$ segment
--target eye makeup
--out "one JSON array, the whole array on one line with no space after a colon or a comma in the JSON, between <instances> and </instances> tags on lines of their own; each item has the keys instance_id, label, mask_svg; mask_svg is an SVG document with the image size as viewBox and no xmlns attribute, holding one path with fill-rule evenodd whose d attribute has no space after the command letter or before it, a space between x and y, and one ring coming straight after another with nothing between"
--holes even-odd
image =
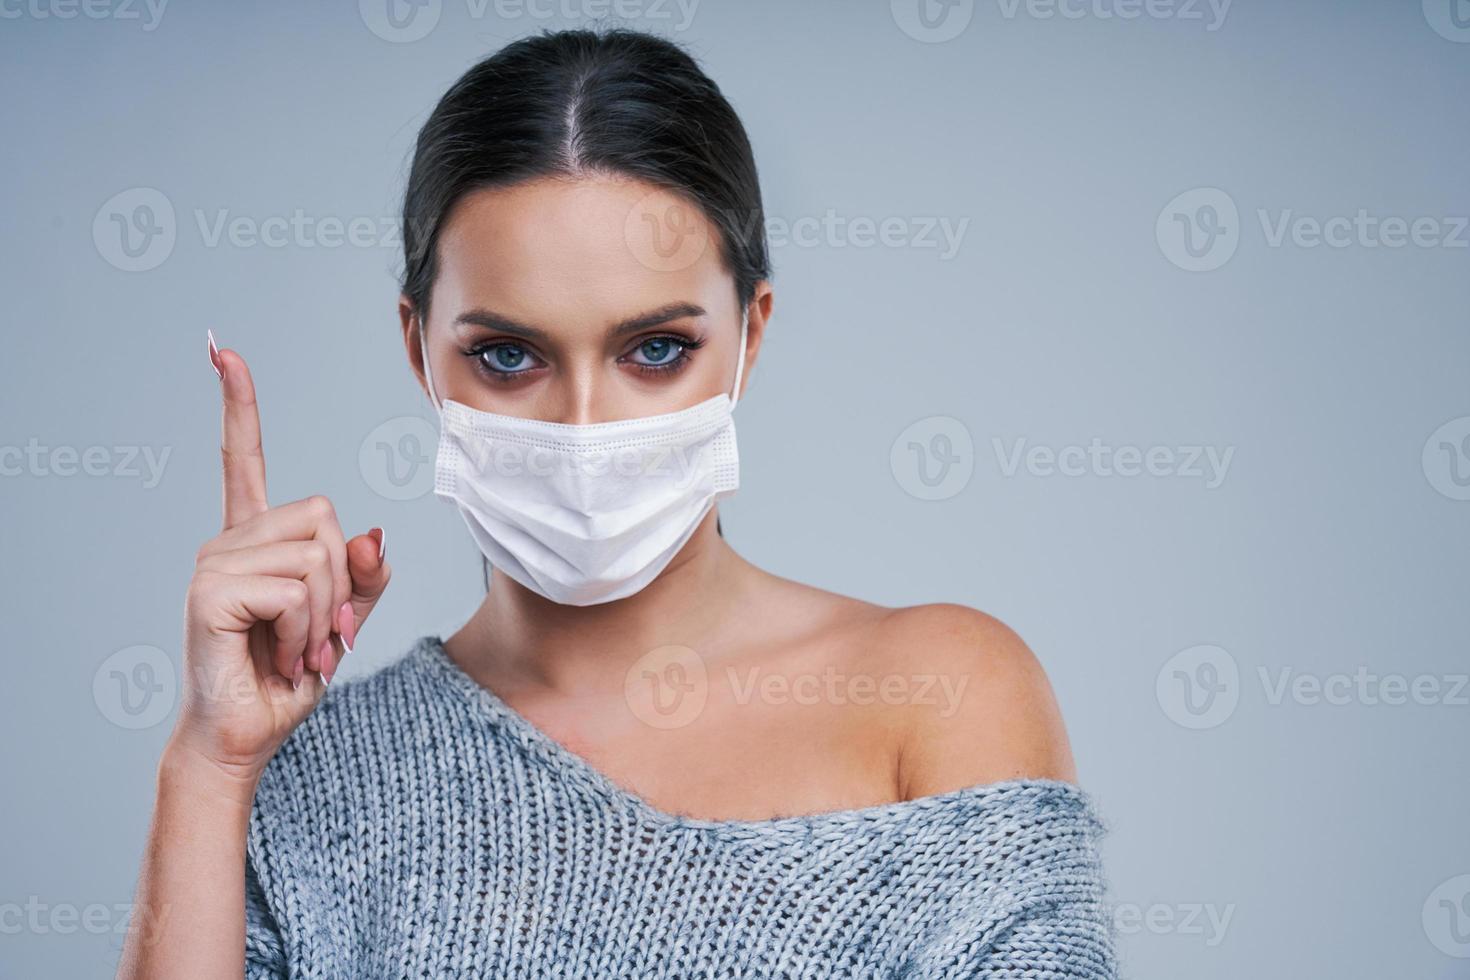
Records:
<instances>
[{"instance_id":1,"label":"eye makeup","mask_svg":"<svg viewBox=\"0 0 1470 980\"><path fill-rule=\"evenodd\" d=\"M476 371L494 383L503 384L517 382L540 374L549 365L530 344L520 339L486 338L463 348L461 354L473 360ZM638 339L617 359L618 363L629 367L647 377L671 375L680 371L692 360L692 352L704 346L706 339L672 332L661 332Z\"/></svg>"},{"instance_id":2,"label":"eye makeup","mask_svg":"<svg viewBox=\"0 0 1470 980\"><path fill-rule=\"evenodd\" d=\"M620 363L628 364L646 376L674 373L685 368L691 359L691 353L704 345L705 340L671 333L663 333L641 339L626 353L619 358Z\"/></svg>"}]
</instances>

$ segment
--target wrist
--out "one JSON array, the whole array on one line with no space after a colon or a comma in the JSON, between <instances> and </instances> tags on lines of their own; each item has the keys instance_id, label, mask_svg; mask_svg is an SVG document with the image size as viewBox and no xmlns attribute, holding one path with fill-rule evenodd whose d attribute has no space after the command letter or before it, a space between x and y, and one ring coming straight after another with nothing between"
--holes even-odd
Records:
<instances>
[{"instance_id":1,"label":"wrist","mask_svg":"<svg viewBox=\"0 0 1470 980\"><path fill-rule=\"evenodd\" d=\"M248 815L261 774L258 767L239 767L224 764L173 736L166 745L158 763L157 772L159 793L181 793L207 804L240 811Z\"/></svg>"}]
</instances>

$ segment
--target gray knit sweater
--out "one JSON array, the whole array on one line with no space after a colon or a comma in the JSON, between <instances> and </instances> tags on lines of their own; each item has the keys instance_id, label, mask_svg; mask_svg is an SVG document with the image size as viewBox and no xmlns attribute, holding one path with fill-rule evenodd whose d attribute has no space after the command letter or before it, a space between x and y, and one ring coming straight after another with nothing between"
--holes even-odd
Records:
<instances>
[{"instance_id":1,"label":"gray knit sweater","mask_svg":"<svg viewBox=\"0 0 1470 980\"><path fill-rule=\"evenodd\" d=\"M459 670L436 637L424 637L404 656L372 676L336 683L270 762L257 791L248 834L246 974L249 978L676 977L1112 978L1116 972L1097 849L1102 828L1089 797L1071 784L1044 780L1011 781L863 809L761 821L711 821L669 815L620 788Z\"/></svg>"}]
</instances>

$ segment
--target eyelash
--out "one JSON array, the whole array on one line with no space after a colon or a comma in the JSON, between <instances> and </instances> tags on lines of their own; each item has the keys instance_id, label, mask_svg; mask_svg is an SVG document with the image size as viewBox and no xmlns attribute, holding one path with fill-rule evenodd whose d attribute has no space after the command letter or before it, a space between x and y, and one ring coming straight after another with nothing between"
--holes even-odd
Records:
<instances>
[{"instance_id":1,"label":"eyelash","mask_svg":"<svg viewBox=\"0 0 1470 980\"><path fill-rule=\"evenodd\" d=\"M526 370L518 371L504 371L493 368L485 363L484 354L502 347L514 347L524 351L528 356L541 360L529 348L522 344L503 340L492 340L477 343L464 350L463 354L472 360L477 372L495 382L502 383L511 383L517 380L519 376L531 372Z\"/></svg>"},{"instance_id":2,"label":"eyelash","mask_svg":"<svg viewBox=\"0 0 1470 980\"><path fill-rule=\"evenodd\" d=\"M659 334L640 339L630 350L635 350L652 341L667 340L679 348L678 354L670 360L659 364L645 364L637 362L627 362L645 376L653 376L682 369L690 360L690 352L698 349L704 345L704 338L694 338L673 334Z\"/></svg>"},{"instance_id":3,"label":"eyelash","mask_svg":"<svg viewBox=\"0 0 1470 980\"><path fill-rule=\"evenodd\" d=\"M705 343L704 339L668 333L641 338L630 350L635 350L651 341L666 340L680 347L678 355L669 361L659 364L647 364L625 360L626 354L619 358L620 362L627 363L646 376L652 376L682 369L690 360L690 352L701 348ZM531 373L535 368L518 371L501 371L486 365L483 354L501 347L514 347L539 360L539 356L524 344L503 340L488 340L472 346L461 353L474 360L476 369L483 375L499 383L513 383L519 375Z\"/></svg>"}]
</instances>

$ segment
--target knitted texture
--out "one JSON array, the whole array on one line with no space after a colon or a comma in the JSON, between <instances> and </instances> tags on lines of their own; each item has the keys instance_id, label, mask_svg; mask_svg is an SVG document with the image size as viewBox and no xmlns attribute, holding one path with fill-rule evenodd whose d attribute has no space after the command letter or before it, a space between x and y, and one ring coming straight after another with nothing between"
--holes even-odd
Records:
<instances>
[{"instance_id":1,"label":"knitted texture","mask_svg":"<svg viewBox=\"0 0 1470 980\"><path fill-rule=\"evenodd\" d=\"M246 876L247 978L476 978L655 977L1113 978L1116 970L1097 847L1103 829L1089 796L1071 784L1047 780L1017 780L861 809L759 821L713 821L682 817L653 808L553 740L454 665L437 637L422 637L404 657L368 677L335 683L273 758L259 783L249 827Z\"/></svg>"}]
</instances>

